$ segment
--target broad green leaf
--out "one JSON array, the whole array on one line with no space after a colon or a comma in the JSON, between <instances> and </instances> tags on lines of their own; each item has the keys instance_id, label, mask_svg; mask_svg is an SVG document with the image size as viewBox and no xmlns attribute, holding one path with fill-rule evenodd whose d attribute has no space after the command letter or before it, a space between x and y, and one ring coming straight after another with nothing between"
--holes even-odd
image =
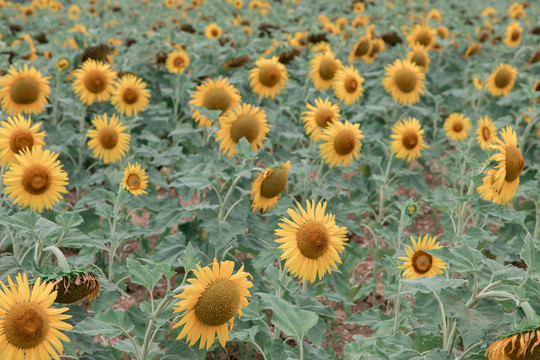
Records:
<instances>
[{"instance_id":1,"label":"broad green leaf","mask_svg":"<svg viewBox=\"0 0 540 360\"><path fill-rule=\"evenodd\" d=\"M527 271L533 274L540 272L540 246L537 245L530 234L527 234L524 240L524 245L519 255L524 260L528 267Z\"/></svg>"},{"instance_id":2,"label":"broad green leaf","mask_svg":"<svg viewBox=\"0 0 540 360\"><path fill-rule=\"evenodd\" d=\"M260 327L258 326L254 326L248 329L243 329L238 331L234 331L234 330L229 332L229 341L242 341L240 342L250 341L255 342L255 337L259 331Z\"/></svg>"},{"instance_id":3,"label":"broad green leaf","mask_svg":"<svg viewBox=\"0 0 540 360\"><path fill-rule=\"evenodd\" d=\"M423 277L415 279L407 280L403 280L404 286L401 293L408 294L415 294L416 292L420 292L428 294L432 292L439 293L442 289L453 288L458 288L463 286L469 282L467 280L459 279L446 279L440 276L436 276L432 277Z\"/></svg>"},{"instance_id":4,"label":"broad green leaf","mask_svg":"<svg viewBox=\"0 0 540 360\"><path fill-rule=\"evenodd\" d=\"M165 355L161 360L198 360L198 357L196 353L185 341L181 340L168 340L165 344Z\"/></svg>"},{"instance_id":5,"label":"broad green leaf","mask_svg":"<svg viewBox=\"0 0 540 360\"><path fill-rule=\"evenodd\" d=\"M199 260L191 243L188 243L187 247L186 248L182 253L182 254L178 259L178 260L184 268L186 272L196 268L196 267L199 262Z\"/></svg>"},{"instance_id":6,"label":"broad green leaf","mask_svg":"<svg viewBox=\"0 0 540 360\"><path fill-rule=\"evenodd\" d=\"M131 281L135 283L146 287L148 291L152 291L153 287L157 284L162 277L163 276L160 271L158 271L149 266L143 265L139 262L132 259L127 259L127 266L130 276Z\"/></svg>"},{"instance_id":7,"label":"broad green leaf","mask_svg":"<svg viewBox=\"0 0 540 360\"><path fill-rule=\"evenodd\" d=\"M12 215L6 218L0 219L0 222L7 226L10 225L16 228L22 229L30 231L34 230L34 228L37 222L41 217L40 215L33 211L25 211L23 212L19 212Z\"/></svg>"},{"instance_id":8,"label":"broad green leaf","mask_svg":"<svg viewBox=\"0 0 540 360\"><path fill-rule=\"evenodd\" d=\"M251 145L248 140L244 137L243 136L235 146L236 151L238 152L234 155L241 159L248 160L252 160L256 158L256 152L253 151Z\"/></svg>"},{"instance_id":9,"label":"broad green leaf","mask_svg":"<svg viewBox=\"0 0 540 360\"><path fill-rule=\"evenodd\" d=\"M77 212L70 211L57 215L55 219L55 220L58 225L62 226L64 232L65 232L71 228L80 225L83 221L83 219L81 215Z\"/></svg>"},{"instance_id":10,"label":"broad green leaf","mask_svg":"<svg viewBox=\"0 0 540 360\"><path fill-rule=\"evenodd\" d=\"M89 317L76 324L72 331L75 332L93 336L98 335L102 335L109 339L124 334L122 333L132 331L134 327L128 317L125 317L125 312L122 310L108 310L107 312L99 314L93 318Z\"/></svg>"},{"instance_id":11,"label":"broad green leaf","mask_svg":"<svg viewBox=\"0 0 540 360\"><path fill-rule=\"evenodd\" d=\"M462 245L452 248L450 248L443 246L439 249L425 250L429 253L444 260L450 261L450 266L455 271L460 272L477 271L481 269L483 265L484 257L481 252L466 245Z\"/></svg>"},{"instance_id":12,"label":"broad green leaf","mask_svg":"<svg viewBox=\"0 0 540 360\"><path fill-rule=\"evenodd\" d=\"M299 349L295 349L287 344L281 339L276 339L272 341L271 349L271 353L270 358L274 360L294 360L299 359Z\"/></svg>"}]
</instances>

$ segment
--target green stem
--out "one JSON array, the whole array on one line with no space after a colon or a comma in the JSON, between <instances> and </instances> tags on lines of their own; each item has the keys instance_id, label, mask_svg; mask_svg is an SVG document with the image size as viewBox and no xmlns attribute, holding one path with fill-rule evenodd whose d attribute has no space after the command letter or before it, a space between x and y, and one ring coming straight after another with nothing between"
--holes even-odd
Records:
<instances>
[{"instance_id":1,"label":"green stem","mask_svg":"<svg viewBox=\"0 0 540 360\"><path fill-rule=\"evenodd\" d=\"M252 340L251 342L257 349L262 356L264 360L268 360L267 359L263 350L256 342Z\"/></svg>"},{"instance_id":2,"label":"green stem","mask_svg":"<svg viewBox=\"0 0 540 360\"><path fill-rule=\"evenodd\" d=\"M82 170L85 158L86 135L84 134L86 122L86 118L87 106L83 105L82 113L81 113L79 125L79 135L81 136L81 140L79 148L79 156L77 166L77 171L80 173ZM81 196L81 186L76 184L76 190L77 200L79 200Z\"/></svg>"},{"instance_id":3,"label":"green stem","mask_svg":"<svg viewBox=\"0 0 540 360\"><path fill-rule=\"evenodd\" d=\"M394 329L393 333L394 335L397 333L399 316L400 307L401 297L400 292L401 294L402 287L402 283L401 279L397 281L399 281L399 285L397 298L395 303L394 312Z\"/></svg>"},{"instance_id":4,"label":"green stem","mask_svg":"<svg viewBox=\"0 0 540 360\"><path fill-rule=\"evenodd\" d=\"M437 292L432 291L432 294L438 303L441 314L442 320L443 341L443 348L446 348L447 342L448 341L447 336L447 330L446 317L443 304L442 303L439 297L436 293Z\"/></svg>"},{"instance_id":5,"label":"green stem","mask_svg":"<svg viewBox=\"0 0 540 360\"><path fill-rule=\"evenodd\" d=\"M109 256L108 279L112 281L113 275L114 274L113 269L114 258L117 250L120 244L116 240L116 230L118 215L120 208L120 198L122 190L122 184L120 183L116 199L115 200L113 210L113 221L111 225L111 250Z\"/></svg>"},{"instance_id":6,"label":"green stem","mask_svg":"<svg viewBox=\"0 0 540 360\"><path fill-rule=\"evenodd\" d=\"M377 223L381 224L380 223L384 216L384 205L385 191L388 184L387 184L389 176L391 165L393 157L393 154L391 153L388 161L386 169L383 175L384 176L383 180L383 184L380 186L379 193L379 206L377 218Z\"/></svg>"},{"instance_id":7,"label":"green stem","mask_svg":"<svg viewBox=\"0 0 540 360\"><path fill-rule=\"evenodd\" d=\"M218 215L218 219L221 221L225 220L224 219L226 206L230 198L231 197L236 185L241 178L241 176L237 176L234 180L229 189L221 205L221 207Z\"/></svg>"}]
</instances>

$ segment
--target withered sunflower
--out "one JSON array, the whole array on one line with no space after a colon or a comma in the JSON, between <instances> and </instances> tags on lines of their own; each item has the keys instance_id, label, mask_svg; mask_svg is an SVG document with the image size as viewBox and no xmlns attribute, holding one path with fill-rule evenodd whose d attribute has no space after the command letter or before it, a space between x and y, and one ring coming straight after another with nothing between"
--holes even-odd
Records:
<instances>
[{"instance_id":1,"label":"withered sunflower","mask_svg":"<svg viewBox=\"0 0 540 360\"><path fill-rule=\"evenodd\" d=\"M510 65L506 64L499 64L495 71L487 78L485 86L490 93L494 96L507 96L509 92L513 89L514 85L514 81L517 75L518 71Z\"/></svg>"},{"instance_id":2,"label":"withered sunflower","mask_svg":"<svg viewBox=\"0 0 540 360\"><path fill-rule=\"evenodd\" d=\"M495 138L497 130L493 121L488 115L484 117L479 119L478 126L476 133L477 134L476 139L479 146L483 149L489 149Z\"/></svg>"},{"instance_id":3,"label":"withered sunflower","mask_svg":"<svg viewBox=\"0 0 540 360\"><path fill-rule=\"evenodd\" d=\"M522 29L519 23L514 21L508 25L506 29L505 35L504 42L508 47L512 48L517 46L521 43L522 37L521 39Z\"/></svg>"},{"instance_id":4,"label":"withered sunflower","mask_svg":"<svg viewBox=\"0 0 540 360\"><path fill-rule=\"evenodd\" d=\"M428 147L423 140L424 131L421 127L419 121L415 118L406 118L394 125L392 129L393 133L391 136L392 140L391 145L391 151L396 154L397 158L402 159L407 158L407 161L410 162L417 157L420 157L422 150Z\"/></svg>"},{"instance_id":5,"label":"withered sunflower","mask_svg":"<svg viewBox=\"0 0 540 360\"><path fill-rule=\"evenodd\" d=\"M172 52L167 55L166 63L166 67L169 73L183 73L188 65L190 64L190 59L188 53L182 50L178 50Z\"/></svg>"},{"instance_id":6,"label":"withered sunflower","mask_svg":"<svg viewBox=\"0 0 540 360\"><path fill-rule=\"evenodd\" d=\"M221 77L216 80L207 79L200 85L196 87L196 91L191 96L191 100L189 101L189 105L203 107L209 110L221 110L221 117L241 102L241 97L237 89L228 82L228 78L221 78ZM193 117L199 126L211 127L212 123L208 117L202 115L198 110L193 109Z\"/></svg>"},{"instance_id":7,"label":"withered sunflower","mask_svg":"<svg viewBox=\"0 0 540 360\"><path fill-rule=\"evenodd\" d=\"M335 76L335 80L332 85L335 94L337 98L343 101L346 105L350 105L356 102L363 94L364 90L362 85L365 79L359 74L358 70L350 66L345 66L338 70Z\"/></svg>"},{"instance_id":8,"label":"withered sunflower","mask_svg":"<svg viewBox=\"0 0 540 360\"><path fill-rule=\"evenodd\" d=\"M146 83L134 75L130 74L126 74L119 79L115 84L111 99L111 104L114 105L117 111L122 114L128 116L136 115L140 112L144 110L149 103L150 92L146 87Z\"/></svg>"},{"instance_id":9,"label":"withered sunflower","mask_svg":"<svg viewBox=\"0 0 540 360\"><path fill-rule=\"evenodd\" d=\"M146 189L148 185L148 177L144 168L141 168L139 163L132 164L128 163L124 170L124 176L122 180L122 187L127 190L132 194L137 196L143 194L147 193Z\"/></svg>"},{"instance_id":10,"label":"withered sunflower","mask_svg":"<svg viewBox=\"0 0 540 360\"><path fill-rule=\"evenodd\" d=\"M420 95L424 95L424 87L425 75L418 66L407 60L396 59L392 64L385 67L386 72L386 76L382 81L385 90L391 94L394 100L403 105L414 104L418 102L420 98Z\"/></svg>"},{"instance_id":11,"label":"withered sunflower","mask_svg":"<svg viewBox=\"0 0 540 360\"><path fill-rule=\"evenodd\" d=\"M528 330L515 331L490 345L486 351L484 356L488 357L489 360L510 360L514 359L521 360L535 360L540 358L540 328L532 328Z\"/></svg>"},{"instance_id":12,"label":"withered sunflower","mask_svg":"<svg viewBox=\"0 0 540 360\"><path fill-rule=\"evenodd\" d=\"M95 128L89 130L87 136L91 139L87 142L89 147L94 153L94 157L95 157L101 160L106 164L113 163L121 159L129 149L130 145L131 136L124 131L129 127L119 121L118 117L114 114L108 119L107 114L95 116L92 122Z\"/></svg>"},{"instance_id":13,"label":"withered sunflower","mask_svg":"<svg viewBox=\"0 0 540 360\"><path fill-rule=\"evenodd\" d=\"M221 36L223 32L221 28L215 23L212 23L205 27L205 36L208 38L213 39L217 39Z\"/></svg>"},{"instance_id":14,"label":"withered sunflower","mask_svg":"<svg viewBox=\"0 0 540 360\"><path fill-rule=\"evenodd\" d=\"M331 87L336 75L337 71L341 68L342 64L340 60L335 57L334 53L331 50L326 52L321 53L317 53L314 57L310 62L310 77L314 84L314 87L321 90L325 90Z\"/></svg>"},{"instance_id":15,"label":"withered sunflower","mask_svg":"<svg viewBox=\"0 0 540 360\"><path fill-rule=\"evenodd\" d=\"M268 168L259 175L252 183L252 187L250 193L252 201L252 208L254 212L259 210L263 213L272 208L277 204L282 192L286 187L288 180L288 173L291 167L290 161L285 162L287 163L272 168Z\"/></svg>"},{"instance_id":16,"label":"withered sunflower","mask_svg":"<svg viewBox=\"0 0 540 360\"><path fill-rule=\"evenodd\" d=\"M90 105L96 101L99 102L105 101L110 99L113 88L113 81L118 75L110 69L110 65L90 58L83 63L82 67L74 71L75 79L72 85L76 94L81 100L83 104Z\"/></svg>"},{"instance_id":17,"label":"withered sunflower","mask_svg":"<svg viewBox=\"0 0 540 360\"><path fill-rule=\"evenodd\" d=\"M519 186L519 178L524 166L524 160L520 150L517 146L517 137L515 132L509 126L500 131L502 140L497 137L494 138L494 142L491 147L499 152L489 158L499 163L495 166L496 172L494 175L494 188L498 190L502 203L507 204L514 196Z\"/></svg>"},{"instance_id":18,"label":"withered sunflower","mask_svg":"<svg viewBox=\"0 0 540 360\"><path fill-rule=\"evenodd\" d=\"M317 141L325 128L334 121L337 121L340 116L340 110L337 104L332 104L327 98L323 101L320 97L315 100L315 107L307 102L306 107L310 110L302 113L302 120L304 123L305 132L310 136L313 141Z\"/></svg>"},{"instance_id":19,"label":"withered sunflower","mask_svg":"<svg viewBox=\"0 0 540 360\"><path fill-rule=\"evenodd\" d=\"M429 72L429 67L430 59L427 51L425 47L421 45L415 44L417 45L413 45L412 49L407 55L407 60L421 68L423 72Z\"/></svg>"},{"instance_id":20,"label":"withered sunflower","mask_svg":"<svg viewBox=\"0 0 540 360\"><path fill-rule=\"evenodd\" d=\"M406 39L411 47L417 44L424 46L427 50L431 49L435 45L437 32L434 29L427 25L416 25L407 37Z\"/></svg>"},{"instance_id":21,"label":"withered sunflower","mask_svg":"<svg viewBox=\"0 0 540 360\"><path fill-rule=\"evenodd\" d=\"M361 140L364 136L359 128L360 124L352 124L347 121L343 123L335 121L327 126L320 138L322 142L319 146L319 150L324 160L331 167L342 164L345 168L352 163L354 159L359 157L362 145Z\"/></svg>"},{"instance_id":22,"label":"withered sunflower","mask_svg":"<svg viewBox=\"0 0 540 360\"><path fill-rule=\"evenodd\" d=\"M468 132L471 128L471 124L470 119L461 113L451 113L445 120L443 126L446 132L447 137L448 137L452 140L463 140L468 137Z\"/></svg>"},{"instance_id":23,"label":"withered sunflower","mask_svg":"<svg viewBox=\"0 0 540 360\"><path fill-rule=\"evenodd\" d=\"M364 59L370 55L373 46L371 36L369 35L365 35L360 38L353 47L349 54L348 61L350 65L357 59Z\"/></svg>"},{"instance_id":24,"label":"withered sunflower","mask_svg":"<svg viewBox=\"0 0 540 360\"><path fill-rule=\"evenodd\" d=\"M2 108L6 113L16 115L21 113L40 114L44 109L47 102L47 98L50 92L48 77L43 77L40 71L34 68L33 66L29 68L27 64L17 70L12 65L7 75L0 78L0 97Z\"/></svg>"},{"instance_id":25,"label":"withered sunflower","mask_svg":"<svg viewBox=\"0 0 540 360\"><path fill-rule=\"evenodd\" d=\"M30 118L26 119L21 115L10 117L7 120L0 123L0 166L5 164L10 165L15 163L16 161L15 155L20 154L21 150L31 148L34 146L41 147L45 144L43 140L45 136L45 132L39 132L41 123L39 123L32 125Z\"/></svg>"},{"instance_id":26,"label":"withered sunflower","mask_svg":"<svg viewBox=\"0 0 540 360\"><path fill-rule=\"evenodd\" d=\"M278 57L276 55L270 59L259 58L254 64L256 67L250 70L250 86L252 87L252 91L264 98L269 97L274 98L285 85L286 81L288 81L288 74L285 66L278 61Z\"/></svg>"},{"instance_id":27,"label":"withered sunflower","mask_svg":"<svg viewBox=\"0 0 540 360\"><path fill-rule=\"evenodd\" d=\"M61 271L59 270L43 279L44 282L49 282L54 285L53 290L56 294L55 302L65 304L70 304L75 303L87 297L89 302L91 302L99 295L100 289L100 283L98 277L90 271L82 269L80 270L71 270L68 272Z\"/></svg>"},{"instance_id":28,"label":"withered sunflower","mask_svg":"<svg viewBox=\"0 0 540 360\"><path fill-rule=\"evenodd\" d=\"M409 245L406 245L405 249L407 256L405 257L399 257L399 259L404 260L404 264L398 267L400 269L406 269L402 274L408 279L413 279L423 277L432 277L438 274L443 274L443 269L446 269L446 263L438 258L431 255L423 250L428 250L441 248L439 242L436 242L436 236L430 237L427 233L424 238L420 237L415 241L412 235L410 238L413 246L412 250Z\"/></svg>"}]
</instances>

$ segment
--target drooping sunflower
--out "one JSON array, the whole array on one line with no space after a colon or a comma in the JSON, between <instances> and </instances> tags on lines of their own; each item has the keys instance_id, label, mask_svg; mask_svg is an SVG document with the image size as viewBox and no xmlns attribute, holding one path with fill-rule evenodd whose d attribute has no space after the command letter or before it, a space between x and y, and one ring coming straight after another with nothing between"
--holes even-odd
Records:
<instances>
[{"instance_id":1,"label":"drooping sunflower","mask_svg":"<svg viewBox=\"0 0 540 360\"><path fill-rule=\"evenodd\" d=\"M52 153L39 147L34 147L21 150L15 157L16 161L3 176L3 181L6 186L5 191L9 198L14 198L13 203L41 212L43 208L49 209L62 198L61 193L68 193L65 187L68 183L68 177L65 171L62 170L62 166L58 160L58 154Z\"/></svg>"},{"instance_id":2,"label":"drooping sunflower","mask_svg":"<svg viewBox=\"0 0 540 360\"><path fill-rule=\"evenodd\" d=\"M252 91L264 98L269 97L274 98L285 85L286 81L288 81L288 74L285 66L278 61L278 57L276 55L270 59L259 58L255 63L255 68L250 70L250 86L252 87Z\"/></svg>"},{"instance_id":3,"label":"drooping sunflower","mask_svg":"<svg viewBox=\"0 0 540 360\"><path fill-rule=\"evenodd\" d=\"M197 86L196 90L191 96L191 100L189 101L189 105L203 107L209 110L221 110L220 116L222 116L238 105L241 101L241 97L237 89L228 82L228 78L221 78L221 77L216 80L206 79L201 85ZM193 116L198 125L209 127L212 125L212 121L208 117L204 116L197 110L193 109Z\"/></svg>"},{"instance_id":4,"label":"drooping sunflower","mask_svg":"<svg viewBox=\"0 0 540 360\"><path fill-rule=\"evenodd\" d=\"M318 141L323 130L331 123L337 120L341 116L339 112L340 110L337 104L332 104L327 98L323 101L320 97L315 100L315 107L307 102L306 107L310 110L302 113L302 119L304 123L305 132L310 136L313 141Z\"/></svg>"},{"instance_id":5,"label":"drooping sunflower","mask_svg":"<svg viewBox=\"0 0 540 360\"><path fill-rule=\"evenodd\" d=\"M220 127L216 134L216 141L221 141L220 148L228 157L232 157L237 151L234 147L244 136L250 143L253 151L256 151L263 146L263 141L270 129L266 119L266 114L264 110L248 104L240 104L232 110L219 119Z\"/></svg>"},{"instance_id":6,"label":"drooping sunflower","mask_svg":"<svg viewBox=\"0 0 540 360\"><path fill-rule=\"evenodd\" d=\"M508 360L512 359L527 360L534 360L540 358L540 327L535 328L537 329L532 328L519 331L514 331L503 338L490 345L486 351L484 356L488 357L489 360Z\"/></svg>"},{"instance_id":7,"label":"drooping sunflower","mask_svg":"<svg viewBox=\"0 0 540 360\"><path fill-rule=\"evenodd\" d=\"M386 72L386 76L382 81L385 90L391 94L394 100L403 105L416 104L424 93L425 84L424 86L425 75L418 66L407 60L396 59L392 64L385 67Z\"/></svg>"},{"instance_id":8,"label":"drooping sunflower","mask_svg":"<svg viewBox=\"0 0 540 360\"><path fill-rule=\"evenodd\" d=\"M21 115L10 117L7 120L0 123L0 166L5 164L10 165L16 162L15 155L20 154L21 150L33 147L34 146L41 147L45 144L43 140L45 136L45 132L39 132L41 123L33 124L32 126L30 118L26 119Z\"/></svg>"},{"instance_id":9,"label":"drooping sunflower","mask_svg":"<svg viewBox=\"0 0 540 360\"><path fill-rule=\"evenodd\" d=\"M405 257L398 257L406 262L397 268L402 269L406 269L402 274L408 279L413 279L423 277L432 277L438 274L443 274L443 269L446 269L446 263L440 259L431 255L423 250L428 250L441 248L439 242L436 242L436 236L431 237L427 234L423 239L420 235L416 241L411 235L410 238L413 246L412 250L409 245L406 245L405 249L407 256Z\"/></svg>"},{"instance_id":10,"label":"drooping sunflower","mask_svg":"<svg viewBox=\"0 0 540 360\"><path fill-rule=\"evenodd\" d=\"M348 61L350 65L357 59L363 59L371 54L372 46L373 46L370 35L366 35L361 37L358 41L353 47L349 54Z\"/></svg>"},{"instance_id":11,"label":"drooping sunflower","mask_svg":"<svg viewBox=\"0 0 540 360\"><path fill-rule=\"evenodd\" d=\"M314 87L321 90L325 90L330 88L335 78L337 72L342 66L341 61L335 57L334 53L331 50L326 52L321 53L317 53L314 57L310 62L310 77L314 84Z\"/></svg>"},{"instance_id":12,"label":"drooping sunflower","mask_svg":"<svg viewBox=\"0 0 540 360\"><path fill-rule=\"evenodd\" d=\"M514 21L508 25L506 29L505 35L504 42L508 47L512 48L517 46L521 43L522 37L521 39L522 29L519 23Z\"/></svg>"},{"instance_id":13,"label":"drooping sunflower","mask_svg":"<svg viewBox=\"0 0 540 360\"><path fill-rule=\"evenodd\" d=\"M215 257L212 266L201 267L197 264L197 269L191 269L196 277L188 280L192 285L185 288L181 294L175 295L180 301L173 305L174 313L181 313L174 320L181 319L172 327L175 328L184 325L177 339L181 339L187 335L187 341L191 347L200 339L199 350L205 346L207 350L214 344L216 332L220 343L223 348L229 337L227 332L233 327L235 314L243 315L242 308L248 305L247 297L251 297L248 289L254 285L247 279L252 276L243 270L243 265L233 276L234 262L230 261L217 262Z\"/></svg>"},{"instance_id":14,"label":"drooping sunflower","mask_svg":"<svg viewBox=\"0 0 540 360\"><path fill-rule=\"evenodd\" d=\"M137 196L143 194L147 193L146 189L148 185L148 177L144 168L141 168L139 163L132 164L128 163L124 170L124 176L122 182L122 187L127 190L132 194Z\"/></svg>"},{"instance_id":15,"label":"drooping sunflower","mask_svg":"<svg viewBox=\"0 0 540 360\"><path fill-rule=\"evenodd\" d=\"M495 71L488 77L486 81L486 86L487 90L494 96L507 96L509 92L513 89L514 85L514 81L516 77L518 72L515 68L510 65L506 64L499 64Z\"/></svg>"},{"instance_id":16,"label":"drooping sunflower","mask_svg":"<svg viewBox=\"0 0 540 360\"><path fill-rule=\"evenodd\" d=\"M364 62L368 64L370 64L374 62L374 60L379 56L376 54L379 54L383 52L385 48L385 43L383 39L379 38L378 39L372 40L371 43L372 45L371 50L367 56L363 58Z\"/></svg>"},{"instance_id":17,"label":"drooping sunflower","mask_svg":"<svg viewBox=\"0 0 540 360\"><path fill-rule=\"evenodd\" d=\"M43 77L40 71L34 68L33 66L29 68L27 64L17 70L12 65L7 75L0 77L0 98L3 111L9 114L16 115L21 113L40 114L44 109L47 102L47 98L50 92L48 77Z\"/></svg>"},{"instance_id":18,"label":"drooping sunflower","mask_svg":"<svg viewBox=\"0 0 540 360\"><path fill-rule=\"evenodd\" d=\"M346 105L350 105L356 102L363 94L364 89L362 85L364 81L364 79L359 73L357 69L355 69L351 66L342 67L336 74L335 79L332 85L334 92L335 96L339 99L343 101Z\"/></svg>"},{"instance_id":19,"label":"drooping sunflower","mask_svg":"<svg viewBox=\"0 0 540 360\"><path fill-rule=\"evenodd\" d=\"M90 105L96 101L99 102L105 101L109 99L113 90L113 81L118 75L110 69L110 65L93 59L88 59L83 63L82 67L74 71L75 79L72 85L76 94L81 100L83 104Z\"/></svg>"},{"instance_id":20,"label":"drooping sunflower","mask_svg":"<svg viewBox=\"0 0 540 360\"><path fill-rule=\"evenodd\" d=\"M167 55L166 63L166 67L169 73L183 73L188 65L190 64L190 59L188 53L182 50L178 50L172 52Z\"/></svg>"},{"instance_id":21,"label":"drooping sunflower","mask_svg":"<svg viewBox=\"0 0 540 360\"><path fill-rule=\"evenodd\" d=\"M479 119L478 126L476 132L477 136L476 139L479 146L483 149L489 149L494 140L496 136L497 131L494 123L488 115L484 117Z\"/></svg>"},{"instance_id":22,"label":"drooping sunflower","mask_svg":"<svg viewBox=\"0 0 540 360\"><path fill-rule=\"evenodd\" d=\"M471 128L471 124L470 119L461 113L451 113L445 120L443 125L447 136L452 140L463 140L468 137L468 132Z\"/></svg>"},{"instance_id":23,"label":"drooping sunflower","mask_svg":"<svg viewBox=\"0 0 540 360\"><path fill-rule=\"evenodd\" d=\"M517 137L515 132L509 126L500 131L502 140L496 137L491 147L499 152L489 158L499 163L495 166L495 170L493 187L498 190L502 203L507 204L514 196L519 186L519 178L524 166L524 160L520 150L517 146Z\"/></svg>"},{"instance_id":24,"label":"drooping sunflower","mask_svg":"<svg viewBox=\"0 0 540 360\"><path fill-rule=\"evenodd\" d=\"M282 192L286 187L288 180L288 173L291 167L290 160L285 163L274 168L268 168L257 177L252 183L252 188L250 192L252 203L252 209L254 212L259 210L263 213L272 208L277 204Z\"/></svg>"},{"instance_id":25,"label":"drooping sunflower","mask_svg":"<svg viewBox=\"0 0 540 360\"><path fill-rule=\"evenodd\" d=\"M412 49L407 55L407 60L421 68L423 72L429 72L429 67L430 59L427 51L425 47L421 45L415 44L417 45L413 45Z\"/></svg>"},{"instance_id":26,"label":"drooping sunflower","mask_svg":"<svg viewBox=\"0 0 540 360\"><path fill-rule=\"evenodd\" d=\"M437 27L436 30L437 35L442 39L446 39L450 34L450 33L449 29L445 26L439 26L441 27Z\"/></svg>"},{"instance_id":27,"label":"drooping sunflower","mask_svg":"<svg viewBox=\"0 0 540 360\"><path fill-rule=\"evenodd\" d=\"M497 170L493 169L488 169L482 180L483 180L482 185L478 186L476 189L482 199L493 202L493 203L502 204L502 201L500 195L500 190L494 187L495 181L494 176Z\"/></svg>"},{"instance_id":28,"label":"drooping sunflower","mask_svg":"<svg viewBox=\"0 0 540 360\"><path fill-rule=\"evenodd\" d=\"M217 39L221 36L223 31L222 30L216 23L212 23L205 27L205 36L208 38L213 39Z\"/></svg>"},{"instance_id":29,"label":"drooping sunflower","mask_svg":"<svg viewBox=\"0 0 540 360\"><path fill-rule=\"evenodd\" d=\"M95 128L89 130L87 136L91 139L87 142L89 147L94 153L94 157L95 157L101 160L106 164L113 163L121 159L129 149L131 136L124 131L129 127L119 121L118 117L114 114L108 119L107 114L95 116L92 122Z\"/></svg>"},{"instance_id":30,"label":"drooping sunflower","mask_svg":"<svg viewBox=\"0 0 540 360\"><path fill-rule=\"evenodd\" d=\"M434 29L427 25L416 25L407 37L408 42L411 47L417 44L424 46L427 49L431 49L435 45L437 32Z\"/></svg>"},{"instance_id":31,"label":"drooping sunflower","mask_svg":"<svg viewBox=\"0 0 540 360\"><path fill-rule=\"evenodd\" d=\"M352 163L354 159L359 157L362 145L361 140L364 136L359 128L360 124L352 124L347 121L343 123L336 121L334 121L325 129L320 137L322 142L319 146L319 150L324 160L331 167L342 164L345 168Z\"/></svg>"},{"instance_id":32,"label":"drooping sunflower","mask_svg":"<svg viewBox=\"0 0 540 360\"><path fill-rule=\"evenodd\" d=\"M60 331L72 330L73 326L63 321L72 315L63 314L68 308L50 308L56 297L56 291L52 291L54 284L42 282L39 277L30 290L27 275L19 273L16 277L17 285L8 275L8 286L0 281L3 290L0 289L0 359L20 359L35 360L53 357L59 359L57 352L62 353L63 349L62 341L69 342L69 338Z\"/></svg>"},{"instance_id":33,"label":"drooping sunflower","mask_svg":"<svg viewBox=\"0 0 540 360\"><path fill-rule=\"evenodd\" d=\"M407 161L410 162L417 157L420 157L423 149L428 147L423 140L424 131L421 127L419 121L415 118L406 118L394 125L392 129L393 133L391 136L392 140L391 145L391 151L396 154L397 158L402 159L407 158Z\"/></svg>"},{"instance_id":34,"label":"drooping sunflower","mask_svg":"<svg viewBox=\"0 0 540 360\"><path fill-rule=\"evenodd\" d=\"M55 302L63 304L68 304L75 303L87 297L89 302L91 302L99 295L100 289L100 283L98 277L91 271L84 269L73 269L67 272L61 270L57 270L43 279L44 282L51 282L54 286L53 291L57 292Z\"/></svg>"},{"instance_id":35,"label":"drooping sunflower","mask_svg":"<svg viewBox=\"0 0 540 360\"><path fill-rule=\"evenodd\" d=\"M146 87L146 83L134 75L130 74L126 74L119 79L115 84L111 99L111 104L114 105L117 111L122 114L128 116L136 115L143 110L149 103L150 92Z\"/></svg>"},{"instance_id":36,"label":"drooping sunflower","mask_svg":"<svg viewBox=\"0 0 540 360\"><path fill-rule=\"evenodd\" d=\"M472 42L467 48L463 55L462 54L462 58L467 58L467 57L475 55L477 52L481 50L482 46L482 44L474 42Z\"/></svg>"},{"instance_id":37,"label":"drooping sunflower","mask_svg":"<svg viewBox=\"0 0 540 360\"><path fill-rule=\"evenodd\" d=\"M292 274L304 281L314 282L317 277L321 280L326 273L330 273L332 268L337 269L337 264L342 262L339 255L344 249L347 240L346 236L347 228L336 226L334 214L325 214L327 202L319 202L316 206L314 201L307 200L305 211L299 203L296 208L288 209L287 212L291 219L281 218L282 222L278 224L279 228L274 231L278 237L275 241L280 244L279 248L283 250L282 260L286 259L285 266Z\"/></svg>"}]
</instances>

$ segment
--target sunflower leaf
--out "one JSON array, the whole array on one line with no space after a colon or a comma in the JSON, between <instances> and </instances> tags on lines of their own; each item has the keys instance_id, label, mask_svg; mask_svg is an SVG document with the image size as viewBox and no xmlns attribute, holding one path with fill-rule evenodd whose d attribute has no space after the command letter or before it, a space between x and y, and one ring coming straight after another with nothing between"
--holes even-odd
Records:
<instances>
[{"instance_id":1,"label":"sunflower leaf","mask_svg":"<svg viewBox=\"0 0 540 360\"><path fill-rule=\"evenodd\" d=\"M535 243L530 234L527 235L524 240L524 245L519 255L524 260L527 265L529 273L534 274L540 272L540 249Z\"/></svg>"},{"instance_id":2,"label":"sunflower leaf","mask_svg":"<svg viewBox=\"0 0 540 360\"><path fill-rule=\"evenodd\" d=\"M177 259L185 269L187 271L188 271L192 269L196 269L196 267L199 262L199 260L191 243L188 243L185 250L183 251L181 256Z\"/></svg>"},{"instance_id":3,"label":"sunflower leaf","mask_svg":"<svg viewBox=\"0 0 540 360\"><path fill-rule=\"evenodd\" d=\"M132 259L127 259L127 265L130 276L131 281L135 283L147 287L148 291L152 291L153 287L157 284L162 277L163 276L161 272L156 270L149 266L143 265L139 262Z\"/></svg>"},{"instance_id":4,"label":"sunflower leaf","mask_svg":"<svg viewBox=\"0 0 540 360\"><path fill-rule=\"evenodd\" d=\"M474 249L467 245L462 245L452 248L444 247L444 246L438 249L424 250L430 254L451 262L451 266L454 271L460 272L477 271L482 268L484 260L483 254L478 249Z\"/></svg>"}]
</instances>

